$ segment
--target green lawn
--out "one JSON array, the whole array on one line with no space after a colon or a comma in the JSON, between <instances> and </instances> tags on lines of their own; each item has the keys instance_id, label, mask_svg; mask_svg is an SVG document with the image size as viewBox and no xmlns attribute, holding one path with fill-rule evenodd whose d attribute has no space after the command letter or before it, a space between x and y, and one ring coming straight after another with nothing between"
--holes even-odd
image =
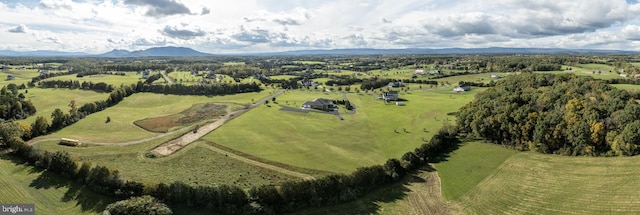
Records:
<instances>
[{"instance_id":1,"label":"green lawn","mask_svg":"<svg viewBox=\"0 0 640 215\"><path fill-rule=\"evenodd\" d=\"M145 130L133 124L135 121L147 118L171 115L178 113L189 108L194 104L215 102L224 103L249 104L254 100L258 100L267 96L274 91L270 90L264 90L257 93L247 93L224 96L215 96L211 97L203 96L188 96L168 95L148 93L138 93L126 98L116 106L107 109L90 115L76 123L62 130L39 138L72 138L88 142L118 142L138 140L151 137L157 134ZM107 117L111 118L110 123L105 123Z\"/></svg>"},{"instance_id":2,"label":"green lawn","mask_svg":"<svg viewBox=\"0 0 640 215\"><path fill-rule=\"evenodd\" d=\"M26 96L26 99L31 100L37 110L36 114L23 120L18 121L25 124L31 124L39 116L46 117L50 124L51 120L51 115L56 108L58 108L64 112L68 112L70 109L69 105L72 100L75 100L77 106L79 107L87 103L91 103L97 101L105 100L108 98L108 94L104 93L98 93L93 91L81 90L57 89L51 89L32 88L19 91Z\"/></svg>"},{"instance_id":3,"label":"green lawn","mask_svg":"<svg viewBox=\"0 0 640 215\"><path fill-rule=\"evenodd\" d=\"M450 200L456 200L465 194L492 173L507 159L513 155L516 151L504 148L497 145L493 145L486 143L470 142L464 144L457 150L449 154L445 161L437 163L435 167L438 172L442 182L442 189L445 199Z\"/></svg>"},{"instance_id":4,"label":"green lawn","mask_svg":"<svg viewBox=\"0 0 640 215\"><path fill-rule=\"evenodd\" d=\"M632 91L636 91L640 90L640 85L624 84L614 84L611 86L617 87L615 88L622 89Z\"/></svg>"},{"instance_id":5,"label":"green lawn","mask_svg":"<svg viewBox=\"0 0 640 215\"><path fill-rule=\"evenodd\" d=\"M87 190L75 183L60 178L56 175L38 170L33 167L21 164L15 164L13 159L3 154L0 160L0 203L5 204L35 204L36 208L35 210L36 214L101 214L105 207L114 200Z\"/></svg>"},{"instance_id":6,"label":"green lawn","mask_svg":"<svg viewBox=\"0 0 640 215\"><path fill-rule=\"evenodd\" d=\"M117 87L121 85L128 85L135 84L139 81L145 81L142 79L140 79L141 75L138 75L134 72L124 72L125 76L117 75L108 75L104 74L96 75L92 75L80 77L76 77L76 74L54 77L45 80L61 80L65 81L70 80L82 82L90 82L97 83L102 82L113 85L113 86Z\"/></svg>"},{"instance_id":7,"label":"green lawn","mask_svg":"<svg viewBox=\"0 0 640 215\"><path fill-rule=\"evenodd\" d=\"M204 137L206 140L265 159L305 168L334 172L348 173L359 167L380 164L392 157L400 158L405 152L412 150L430 138L444 122L454 123L455 118L445 114L454 111L471 100L477 90L469 93L455 94L445 89L420 92L401 93L400 97L407 100L406 106L386 105L372 95L349 93L348 98L357 108L356 114L344 114L345 110L340 110L345 120L340 120L334 115L318 113L303 113L280 111L278 105L261 106L229 122L224 126ZM331 99L343 99L340 93L324 93L311 91L289 91L276 99L280 104L297 108L305 102L319 97Z\"/></svg>"}]
</instances>

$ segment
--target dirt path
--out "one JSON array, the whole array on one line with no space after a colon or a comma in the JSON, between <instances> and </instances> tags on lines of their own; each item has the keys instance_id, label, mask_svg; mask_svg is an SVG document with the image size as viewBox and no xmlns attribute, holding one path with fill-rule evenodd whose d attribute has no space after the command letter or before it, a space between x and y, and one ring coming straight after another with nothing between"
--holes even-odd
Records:
<instances>
[{"instance_id":1,"label":"dirt path","mask_svg":"<svg viewBox=\"0 0 640 215\"><path fill-rule=\"evenodd\" d=\"M235 154L219 148L206 144L200 144L214 151L219 153L224 154L229 157L246 163L248 164L257 166L275 171L292 176L300 178L307 180L312 180L316 179L313 176L306 174L298 172L293 171L272 165L265 163L257 161L241 156Z\"/></svg>"},{"instance_id":2,"label":"dirt path","mask_svg":"<svg viewBox=\"0 0 640 215\"><path fill-rule=\"evenodd\" d=\"M226 122L252 109L261 105L266 101L271 99L285 92L286 91L282 90L257 102L246 108L229 113L218 120L212 123L202 126L195 132L189 132L180 137L160 145L152 150L153 153L163 156L169 155L175 152L185 146L199 139L205 135L216 129L221 126Z\"/></svg>"},{"instance_id":3,"label":"dirt path","mask_svg":"<svg viewBox=\"0 0 640 215\"><path fill-rule=\"evenodd\" d=\"M160 73L167 82L167 83L172 84L176 83L172 80L172 79L168 77L166 72L164 71L160 71Z\"/></svg>"}]
</instances>

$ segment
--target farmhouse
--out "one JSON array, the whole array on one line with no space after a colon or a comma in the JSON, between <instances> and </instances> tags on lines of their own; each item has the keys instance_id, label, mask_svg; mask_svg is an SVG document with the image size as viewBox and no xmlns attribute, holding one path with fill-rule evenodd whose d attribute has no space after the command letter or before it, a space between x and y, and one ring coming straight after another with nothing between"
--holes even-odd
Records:
<instances>
[{"instance_id":1,"label":"farmhouse","mask_svg":"<svg viewBox=\"0 0 640 215\"><path fill-rule=\"evenodd\" d=\"M313 82L313 80L312 79L304 78L305 79L301 80L301 85L307 87L305 86L310 86L314 87L318 86L318 83Z\"/></svg>"},{"instance_id":2,"label":"farmhouse","mask_svg":"<svg viewBox=\"0 0 640 215\"><path fill-rule=\"evenodd\" d=\"M388 86L391 87L397 88L398 87L402 87L405 85L400 81L392 81L394 82L389 82Z\"/></svg>"},{"instance_id":3,"label":"farmhouse","mask_svg":"<svg viewBox=\"0 0 640 215\"><path fill-rule=\"evenodd\" d=\"M49 74L51 72L48 70L39 70L39 76L44 76Z\"/></svg>"},{"instance_id":4,"label":"farmhouse","mask_svg":"<svg viewBox=\"0 0 640 215\"><path fill-rule=\"evenodd\" d=\"M426 72L422 69L417 69L416 71L415 69L415 74L422 75L426 74L424 73Z\"/></svg>"},{"instance_id":5,"label":"farmhouse","mask_svg":"<svg viewBox=\"0 0 640 215\"><path fill-rule=\"evenodd\" d=\"M394 101L398 100L398 91L390 91L388 92L383 92L382 97L385 101Z\"/></svg>"},{"instance_id":6,"label":"farmhouse","mask_svg":"<svg viewBox=\"0 0 640 215\"><path fill-rule=\"evenodd\" d=\"M429 75L437 75L441 74L440 70L436 70L428 72Z\"/></svg>"},{"instance_id":7,"label":"farmhouse","mask_svg":"<svg viewBox=\"0 0 640 215\"><path fill-rule=\"evenodd\" d=\"M502 78L500 75L496 74L492 74L491 77L493 79L498 79Z\"/></svg>"},{"instance_id":8,"label":"farmhouse","mask_svg":"<svg viewBox=\"0 0 640 215\"><path fill-rule=\"evenodd\" d=\"M15 80L15 76L14 76L10 74L8 75L7 76L6 80Z\"/></svg>"},{"instance_id":9,"label":"farmhouse","mask_svg":"<svg viewBox=\"0 0 640 215\"><path fill-rule=\"evenodd\" d=\"M321 98L317 98L313 100L303 103L301 108L304 109L316 109L326 111L331 111L337 109L337 105L336 107L332 100Z\"/></svg>"},{"instance_id":10,"label":"farmhouse","mask_svg":"<svg viewBox=\"0 0 640 215\"><path fill-rule=\"evenodd\" d=\"M462 85L457 86L452 90L455 92L460 92L469 91L471 90L471 86L466 84L462 84Z\"/></svg>"},{"instance_id":11,"label":"farmhouse","mask_svg":"<svg viewBox=\"0 0 640 215\"><path fill-rule=\"evenodd\" d=\"M150 69L146 69L144 72L143 70L142 77L140 78L145 79L149 78L151 70Z\"/></svg>"}]
</instances>

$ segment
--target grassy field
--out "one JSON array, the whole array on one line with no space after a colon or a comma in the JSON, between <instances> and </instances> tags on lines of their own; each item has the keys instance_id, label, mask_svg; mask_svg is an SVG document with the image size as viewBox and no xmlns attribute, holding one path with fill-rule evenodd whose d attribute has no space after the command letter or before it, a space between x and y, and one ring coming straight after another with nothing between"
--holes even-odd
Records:
<instances>
[{"instance_id":1,"label":"grassy field","mask_svg":"<svg viewBox=\"0 0 640 215\"><path fill-rule=\"evenodd\" d=\"M21 123L30 124L39 116L43 116L51 123L51 115L56 108L58 108L64 112L68 112L70 109L69 105L72 100L75 100L77 106L80 107L84 104L107 99L108 94L104 93L98 93L93 91L61 89L50 89L30 88L26 94L24 89L19 91L25 95L27 99L31 100L37 110L36 114L23 120L20 120Z\"/></svg>"},{"instance_id":2,"label":"grassy field","mask_svg":"<svg viewBox=\"0 0 640 215\"><path fill-rule=\"evenodd\" d=\"M35 204L36 208L35 210L36 214L101 214L105 207L114 200L87 190L74 183L62 179L50 173L41 171L29 166L14 163L13 159L3 154L0 160L0 204Z\"/></svg>"},{"instance_id":3,"label":"grassy field","mask_svg":"<svg viewBox=\"0 0 640 215\"><path fill-rule=\"evenodd\" d=\"M474 93L452 94L448 88L421 92L400 93L400 97L406 100L406 106L386 105L372 95L349 93L348 98L357 107L356 114L347 114L341 109L343 120L331 114L281 111L278 105L264 106L259 107L229 122L224 126L204 137L206 140L265 159L300 167L334 172L349 173L358 167L382 163L392 157L398 157L420 145L431 137L436 130L445 122L453 123L454 117L445 114L453 112L473 98ZM310 91L289 91L277 98L278 104L297 108L306 101L320 97L331 99L342 99L342 93L325 93ZM392 114L400 111L404 114Z\"/></svg>"},{"instance_id":4,"label":"grassy field","mask_svg":"<svg viewBox=\"0 0 640 215\"><path fill-rule=\"evenodd\" d=\"M11 69L10 71L4 72L0 72L0 84L2 85L6 85L12 83L19 85L23 83L25 84L30 81L34 77L38 76L38 74L39 74L37 69L29 69L23 70ZM10 75L9 74L13 75L16 78L13 80L7 80L7 75Z\"/></svg>"},{"instance_id":5,"label":"grassy field","mask_svg":"<svg viewBox=\"0 0 640 215\"><path fill-rule=\"evenodd\" d=\"M145 81L142 79L140 79L141 75L138 75L134 72L124 72L125 76L117 75L105 75L105 74L85 76L81 77L76 77L76 74L54 77L45 80L61 80L65 81L70 80L82 82L90 82L97 83L102 82L113 85L113 86L117 87L121 85L128 85L135 84L139 81Z\"/></svg>"},{"instance_id":6,"label":"grassy field","mask_svg":"<svg viewBox=\"0 0 640 215\"><path fill-rule=\"evenodd\" d=\"M209 145L204 142L197 142L190 145L170 156L159 158L148 158L144 156L146 152L168 138L148 143L126 146L111 146L71 148L60 146L53 142L47 142L41 145L42 149L59 150L64 150L83 161L89 161L95 164L104 165L110 168L119 170L123 178L148 183L156 183L160 182L169 183L180 181L193 185L207 185L230 184L246 189L256 186L268 184L279 184L285 181L298 180L298 179L281 173L251 165L226 156L211 149Z\"/></svg>"},{"instance_id":7,"label":"grassy field","mask_svg":"<svg viewBox=\"0 0 640 215\"><path fill-rule=\"evenodd\" d=\"M640 90L640 85L624 84L614 84L611 86L617 87L615 88L622 89L632 91L636 91Z\"/></svg>"},{"instance_id":8,"label":"grassy field","mask_svg":"<svg viewBox=\"0 0 640 215\"><path fill-rule=\"evenodd\" d=\"M188 109L194 104L213 102L222 103L249 104L254 100L258 100L267 96L273 91L264 89L261 93L247 93L225 96L216 96L212 97L202 96L187 96L167 95L147 93L138 93L124 99L122 102L115 106L88 116L84 119L60 131L40 138L72 138L88 142L121 142L137 140L151 137L157 134L145 130L132 123L142 119L172 115ZM109 123L105 123L108 116L112 119ZM180 127L174 127L175 130Z\"/></svg>"},{"instance_id":9,"label":"grassy field","mask_svg":"<svg viewBox=\"0 0 640 215\"><path fill-rule=\"evenodd\" d=\"M437 170L442 181L442 190L446 200L456 200L465 194L492 173L507 159L513 155L516 151L504 148L497 145L493 145L486 143L471 142L469 143L464 143L458 150L451 152L445 160L440 162L435 165L436 170Z\"/></svg>"}]
</instances>

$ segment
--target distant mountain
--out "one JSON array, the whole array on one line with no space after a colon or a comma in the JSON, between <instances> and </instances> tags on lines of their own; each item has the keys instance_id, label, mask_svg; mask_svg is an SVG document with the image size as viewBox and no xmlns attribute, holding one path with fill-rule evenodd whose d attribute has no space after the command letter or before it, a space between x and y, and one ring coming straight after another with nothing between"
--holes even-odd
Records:
<instances>
[{"instance_id":1,"label":"distant mountain","mask_svg":"<svg viewBox=\"0 0 640 215\"><path fill-rule=\"evenodd\" d=\"M419 48L397 49L380 49L366 48L344 49L332 49L300 50L279 52L259 53L250 53L228 54L226 55L241 56L282 56L337 55L399 55L412 54L416 55L421 54L636 54L640 53L636 51L612 50L582 49L539 48L515 48L491 47L489 48L451 48L437 49ZM17 51L0 50L0 56L27 57L96 57L115 58L138 57L198 57L217 56L212 54L196 51L190 48L168 46L170 47L155 47L144 50L134 51L121 50L115 49L107 53L96 55L91 55L86 53L78 52L40 51L17 52Z\"/></svg>"},{"instance_id":2,"label":"distant mountain","mask_svg":"<svg viewBox=\"0 0 640 215\"><path fill-rule=\"evenodd\" d=\"M132 52L124 50L118 50L116 49L106 53L95 56L97 57L118 58L125 57L199 57L214 56L211 54L196 51L190 48L180 47L170 47L157 47L151 48L144 50L134 51Z\"/></svg>"},{"instance_id":3,"label":"distant mountain","mask_svg":"<svg viewBox=\"0 0 640 215\"><path fill-rule=\"evenodd\" d=\"M367 48L359 49L332 49L310 50L302 50L270 53L240 54L241 55L248 55L267 56L272 55L276 56L299 55L391 55L414 54L585 54L589 53L600 54L629 54L640 53L635 51L613 50L580 49L541 48L514 48L492 47L490 48L452 48L434 49L420 48L398 49L371 49Z\"/></svg>"},{"instance_id":4,"label":"distant mountain","mask_svg":"<svg viewBox=\"0 0 640 215\"><path fill-rule=\"evenodd\" d=\"M89 55L89 54L81 52L71 52L51 51L43 50L22 52L6 50L0 50L0 56L11 57L68 57L81 56L85 56Z\"/></svg>"}]
</instances>

